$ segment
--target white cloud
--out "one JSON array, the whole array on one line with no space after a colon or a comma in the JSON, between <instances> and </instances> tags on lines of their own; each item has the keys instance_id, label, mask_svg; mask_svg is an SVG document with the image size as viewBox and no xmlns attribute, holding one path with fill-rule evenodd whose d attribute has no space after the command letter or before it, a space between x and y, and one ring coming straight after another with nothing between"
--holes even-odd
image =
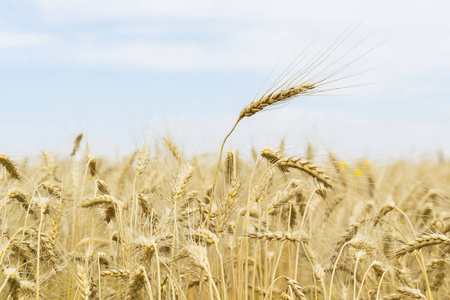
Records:
<instances>
[{"instance_id":1,"label":"white cloud","mask_svg":"<svg viewBox=\"0 0 450 300\"><path fill-rule=\"evenodd\" d=\"M208 48L198 44L189 43L181 44L153 43L142 41L134 41L134 42L112 45L94 45L91 47L84 47L80 49L77 54L79 63L87 65L97 65L116 66L128 68L144 68L159 71L198 71L213 70L242 69L242 58L232 59L226 55L219 53L212 53ZM251 68L255 66L249 61L246 68Z\"/></svg>"},{"instance_id":2,"label":"white cloud","mask_svg":"<svg viewBox=\"0 0 450 300\"><path fill-rule=\"evenodd\" d=\"M19 48L37 46L43 45L47 44L53 40L53 38L51 35L39 33L31 33L9 32L0 32L0 49L15 48Z\"/></svg>"},{"instance_id":3,"label":"white cloud","mask_svg":"<svg viewBox=\"0 0 450 300\"><path fill-rule=\"evenodd\" d=\"M367 2L356 0L330 1L323 0L311 1L284 0L280 1L227 1L193 0L147 1L137 0L119 1L97 0L76 0L72 1L38 0L37 5L44 19L50 23L118 21L109 30L119 35L114 43L101 36L91 36L91 40L81 45L69 38L56 56L67 62L95 65L151 69L161 71L180 70L184 71L225 70L271 70L280 57L287 56L286 61L298 54L317 35L321 34L321 45L333 40L351 24L362 23L345 44L346 50L354 45L370 32L374 32L374 37L363 43L362 48L349 57L355 57L381 42L385 43L364 57L355 72L387 64L379 73L388 73L383 76L369 74L368 82L381 82L390 84L397 78L437 68L450 68L448 45L450 22L447 16L450 6L447 1L435 1L432 6L425 2L393 1L386 0ZM178 41L176 37L171 38L170 34L181 34L185 33L208 34L215 37L201 36L189 41ZM150 39L154 35L166 36L166 40ZM193 29L187 26L194 22Z\"/></svg>"},{"instance_id":4,"label":"white cloud","mask_svg":"<svg viewBox=\"0 0 450 300\"><path fill-rule=\"evenodd\" d=\"M426 4L387 1L363 3L355 0L335 1L320 0L303 3L294 0L274 1L218 1L202 0L180 1L144 1L136 0L126 1L86 0L70 1L38 0L37 5L44 19L53 26L59 26L59 22L78 22L88 24L113 19L118 22L110 23L99 31L90 31L82 27L56 39L45 51L33 54L34 60L53 61L78 65L149 69L157 71L247 71L270 72L280 58L284 56L284 62L280 64L281 68L293 60L316 36L320 35L314 51L332 41L350 25L363 20L361 24L339 50L348 50L374 30L374 35L353 52L340 65L360 55L378 43L385 42L353 65L350 74L385 65L382 69L355 78L358 82L348 81L350 85L362 83L381 83L384 89L402 88L402 79L437 69L449 69L450 21L445 13L450 6L447 2L437 1L432 10ZM27 47L34 45L44 45L53 39L45 33L0 33L0 48ZM379 85L366 87L365 93L379 93ZM10 56L2 55L3 60L22 55L26 58L30 55L8 52Z\"/></svg>"},{"instance_id":5,"label":"white cloud","mask_svg":"<svg viewBox=\"0 0 450 300\"><path fill-rule=\"evenodd\" d=\"M235 70L246 71L255 70L267 72L271 70L281 58L285 58L279 67L284 67L293 61L318 34L315 30L307 30L300 32L294 28L287 29L283 26L267 24L260 26L249 26L249 28L223 28L219 22L213 22L199 26L194 29L172 24L143 27L124 27L118 29L121 39L113 41L104 40L99 36L92 36L84 39L82 43L66 46L73 55L65 57L73 62L88 65L96 65L150 69L160 71L212 71ZM322 51L324 47L337 38L342 31L337 34L327 32L324 37L319 37L318 41L309 50L309 58ZM333 55L335 59L362 39L361 34L355 34L338 49ZM367 44L360 47L355 51L355 56L348 55L341 65L364 53L371 45ZM188 35L179 41L178 37L184 34ZM193 39L189 39L190 34L196 35ZM327 62L333 62L332 56ZM64 56L67 51L60 51Z\"/></svg>"},{"instance_id":6,"label":"white cloud","mask_svg":"<svg viewBox=\"0 0 450 300\"><path fill-rule=\"evenodd\" d=\"M133 0L75 0L71 1L63 0L37 0L37 4L43 15L51 21L63 22L81 20L127 19L144 18L157 16L162 17L202 18L209 19L220 17L237 17L249 20L258 20L262 22L277 20L283 22L289 22L293 20L314 21L318 23L311 25L316 27L326 23L336 23L336 21L344 21L349 19L353 22L361 20L375 21L379 24L383 22L387 28L397 24L415 24L427 22L439 22L447 19L449 7L448 1L442 0L433 1L432 5L424 1L396 1L384 0L372 2L356 0L328 1L324 0L310 1L286 0L275 1L263 0L248 0L244 1L234 0L227 1L193 0L188 1L178 0L155 1Z\"/></svg>"},{"instance_id":7,"label":"white cloud","mask_svg":"<svg viewBox=\"0 0 450 300\"><path fill-rule=\"evenodd\" d=\"M38 6L44 16L50 21L63 22L81 20L127 19L140 18L146 18L154 16L164 17L201 18L211 19L211 18L231 16L240 16L241 18L254 19L266 14L272 19L282 19L287 20L299 17L299 9L320 9L324 4L311 4L305 3L300 6L298 1L258 1L254 0L248 1L220 1L200 0L182 1L178 0L156 1L128 0L130 1L86 0L65 1L45 0L37 0Z\"/></svg>"}]
</instances>

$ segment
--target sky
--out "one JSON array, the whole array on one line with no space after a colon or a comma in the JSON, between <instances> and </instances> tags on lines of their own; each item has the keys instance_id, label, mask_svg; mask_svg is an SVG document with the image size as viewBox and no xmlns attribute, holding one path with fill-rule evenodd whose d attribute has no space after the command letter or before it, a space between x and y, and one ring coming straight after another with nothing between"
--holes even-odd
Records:
<instances>
[{"instance_id":1,"label":"sky","mask_svg":"<svg viewBox=\"0 0 450 300\"><path fill-rule=\"evenodd\" d=\"M307 97L298 97L287 105L243 120L226 147L248 152L253 144L257 149L267 146L276 147L284 136L288 152L301 155L310 141L319 152L333 151L342 157L380 159L404 157L435 156L438 150L450 157L450 92L447 86L450 81L450 5L448 1L366 1L346 0L292 1L218 1L204 0L138 1L89 0L71 1L48 0L28 1L0 1L0 150L16 158L39 154L45 148L61 155L69 154L75 137L80 131L85 134L93 155L123 155L146 143L158 143L167 136L188 153L217 152L221 141L232 126L243 107L266 91L297 57L300 62L291 72L302 70L302 63L327 50L336 41L341 41L323 63L326 72L340 71L332 78L331 91Z\"/></svg>"}]
</instances>

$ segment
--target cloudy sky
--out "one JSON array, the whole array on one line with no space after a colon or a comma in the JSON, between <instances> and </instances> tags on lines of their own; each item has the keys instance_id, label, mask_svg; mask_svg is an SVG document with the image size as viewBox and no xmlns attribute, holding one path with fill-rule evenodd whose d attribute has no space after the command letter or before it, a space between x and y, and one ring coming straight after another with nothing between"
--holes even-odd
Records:
<instances>
[{"instance_id":1,"label":"cloudy sky","mask_svg":"<svg viewBox=\"0 0 450 300\"><path fill-rule=\"evenodd\" d=\"M358 74L334 83L333 87L349 87L310 97L298 98L285 107L243 120L228 146L246 151L251 147L276 146L282 137L286 137L287 148L294 153L303 153L308 140L319 149L334 151L342 156L382 158L435 153L440 149L450 157L450 90L450 22L448 1L359 1L353 0L285 1L213 1L209 0L133 1L77 1L0 1L0 151L19 158L48 148L58 153L69 153L74 137L80 132L86 133L93 154L124 154L146 141L153 142L167 135L187 151L217 151L221 140L233 124L241 108L259 94L265 91L297 56L306 57L325 51L330 44L351 28L352 32L326 60L327 71L337 70L352 62L346 70L337 74L336 79Z\"/></svg>"}]
</instances>

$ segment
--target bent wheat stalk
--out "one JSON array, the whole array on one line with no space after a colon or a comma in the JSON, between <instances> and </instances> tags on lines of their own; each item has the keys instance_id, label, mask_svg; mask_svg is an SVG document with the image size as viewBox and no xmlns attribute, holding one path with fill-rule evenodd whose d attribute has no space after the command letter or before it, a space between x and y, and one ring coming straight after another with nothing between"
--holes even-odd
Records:
<instances>
[{"instance_id":1,"label":"bent wheat stalk","mask_svg":"<svg viewBox=\"0 0 450 300\"><path fill-rule=\"evenodd\" d=\"M222 143L219 154L219 159L215 171L211 193L209 207L209 212L206 226L209 227L212 208L216 183L224 149L225 144L230 135L233 133L240 121L246 117L250 117L272 105L279 104L289 101L296 97L310 94L316 87L316 83L310 83L306 84L301 84L289 87L282 88L273 92L267 94L252 102L242 109L236 122L230 132L226 136Z\"/></svg>"}]
</instances>

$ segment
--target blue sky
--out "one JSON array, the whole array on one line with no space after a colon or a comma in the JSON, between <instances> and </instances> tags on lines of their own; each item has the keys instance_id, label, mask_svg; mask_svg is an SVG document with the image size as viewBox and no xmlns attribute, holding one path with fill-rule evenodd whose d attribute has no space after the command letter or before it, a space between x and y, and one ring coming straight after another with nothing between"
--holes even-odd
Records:
<instances>
[{"instance_id":1,"label":"blue sky","mask_svg":"<svg viewBox=\"0 0 450 300\"><path fill-rule=\"evenodd\" d=\"M285 107L244 120L228 146L247 151L253 143L256 147L275 146L286 135L288 149L294 153L302 153L308 140L320 150L333 150L342 156L384 158L435 152L439 149L450 153L450 111L448 83L450 79L450 21L447 16L450 6L446 1L415 3L408 1L235 1L62 1L39 1L0 2L0 127L0 150L18 158L49 149L61 154L69 152L77 132L85 132L94 154L124 154L147 141L159 140L163 136L169 136L187 151L217 151L222 138L235 120L238 113L257 93L272 69L277 66L269 83L312 41L316 40L311 49L317 51L334 40L350 26L358 26L333 55L337 57L364 39L363 43L339 62L341 66L371 49L375 48L352 65L347 74L376 69L341 82L335 87L352 85L356 87L307 98L299 98Z\"/></svg>"}]
</instances>

